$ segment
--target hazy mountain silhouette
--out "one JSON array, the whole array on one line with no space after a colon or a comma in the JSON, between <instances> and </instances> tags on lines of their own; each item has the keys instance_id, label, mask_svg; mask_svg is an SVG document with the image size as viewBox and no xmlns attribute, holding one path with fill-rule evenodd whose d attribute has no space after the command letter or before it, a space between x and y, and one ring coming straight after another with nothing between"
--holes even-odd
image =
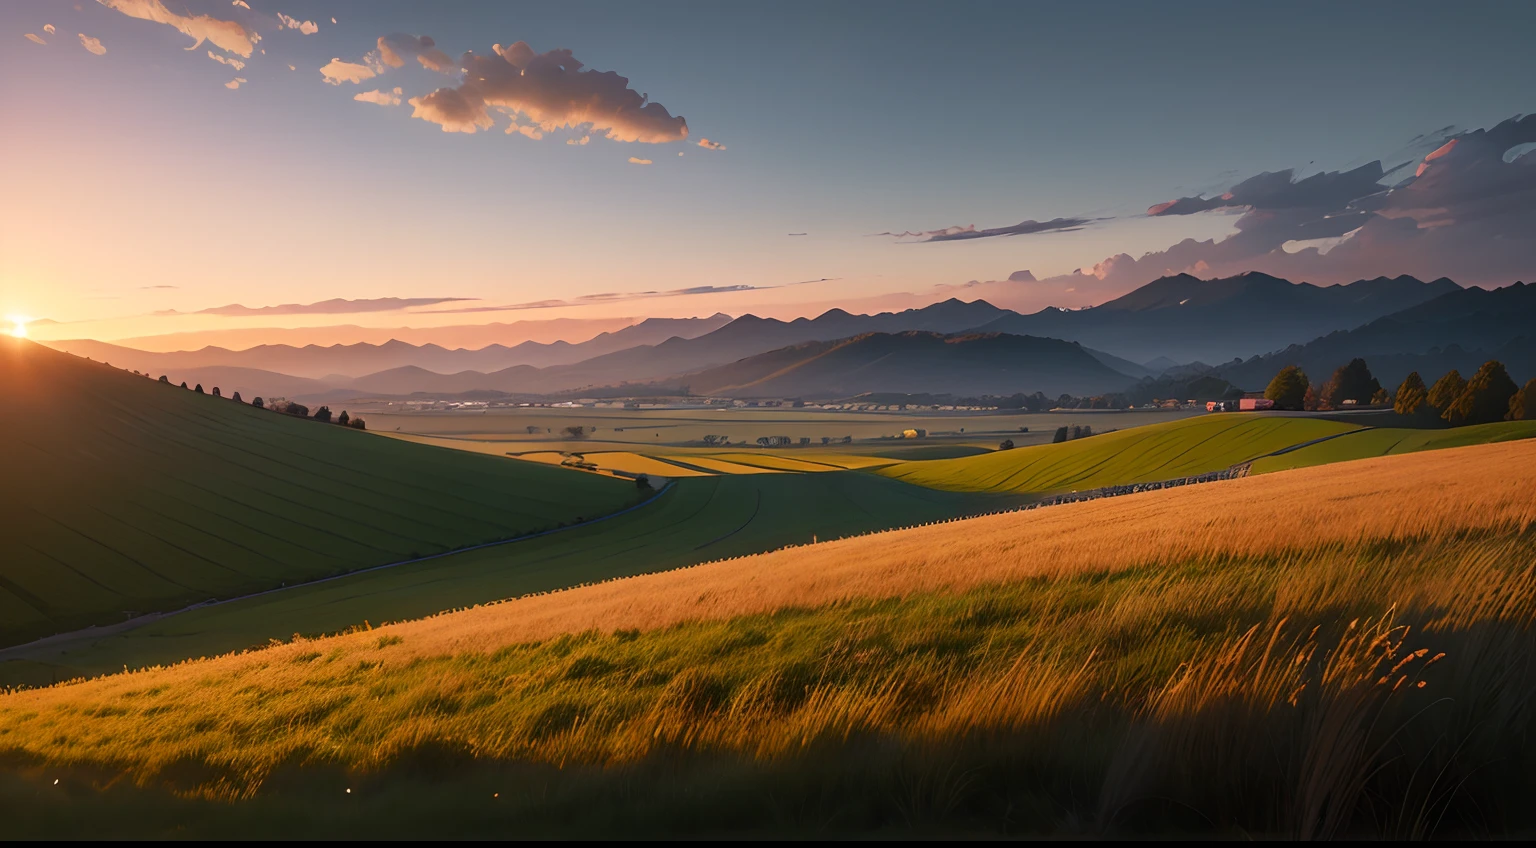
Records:
<instances>
[{"instance_id":1,"label":"hazy mountain silhouette","mask_svg":"<svg viewBox=\"0 0 1536 848\"><path fill-rule=\"evenodd\" d=\"M1293 363L1302 367L1315 383L1327 379L1335 368L1358 356L1364 358L1382 384L1393 388L1411 371L1417 370L1429 382L1454 367L1467 376L1489 358L1501 360L1521 383L1536 375L1536 285L1518 284L1497 289L1463 288L1375 320L1351 330L1336 332L1270 354L1218 369L1221 376L1242 387L1262 389L1280 368Z\"/></svg>"},{"instance_id":2,"label":"hazy mountain silhouette","mask_svg":"<svg viewBox=\"0 0 1536 848\"><path fill-rule=\"evenodd\" d=\"M1114 355L1141 362L1162 358L1178 362L1197 360L1218 362L1266 353L1337 330L1345 330L1460 289L1447 278L1427 283L1411 277L1379 278L1335 286L1299 284L1256 272L1229 278L1205 280L1186 274L1161 278L1100 306L1077 310L1049 309L1027 315L1008 315L978 327L978 331L1015 333L1070 339Z\"/></svg>"}]
</instances>

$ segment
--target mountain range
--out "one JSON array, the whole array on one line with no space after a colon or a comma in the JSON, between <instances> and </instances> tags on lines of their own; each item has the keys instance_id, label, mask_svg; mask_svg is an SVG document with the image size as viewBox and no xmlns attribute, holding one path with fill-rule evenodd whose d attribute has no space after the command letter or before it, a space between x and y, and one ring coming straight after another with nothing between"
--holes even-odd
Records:
<instances>
[{"instance_id":1,"label":"mountain range","mask_svg":"<svg viewBox=\"0 0 1536 848\"><path fill-rule=\"evenodd\" d=\"M1338 330L1346 330L1461 289L1456 283L1444 278L1425 283L1412 277L1379 278L1332 286L1295 283L1260 273L1247 273L1235 277L1205 280L1186 274L1163 277L1103 305L1077 310L1049 309L1026 315L1011 313L974 328L978 331L1053 337L1077 341L1086 346L1138 362L1161 358L1182 364L1195 360L1217 362L1262 354Z\"/></svg>"},{"instance_id":2,"label":"mountain range","mask_svg":"<svg viewBox=\"0 0 1536 848\"><path fill-rule=\"evenodd\" d=\"M1520 283L1492 290L1476 288L1458 289L1422 304L1375 319L1352 330L1336 332L1262 356L1216 369L1223 378L1248 389L1262 389L1279 369L1287 365L1299 365L1315 383L1327 379L1334 369L1356 357L1364 358L1379 381L1391 390L1411 371L1418 371L1428 383L1454 367L1467 377L1488 359L1498 359L1521 381L1536 375L1536 285Z\"/></svg>"}]
</instances>

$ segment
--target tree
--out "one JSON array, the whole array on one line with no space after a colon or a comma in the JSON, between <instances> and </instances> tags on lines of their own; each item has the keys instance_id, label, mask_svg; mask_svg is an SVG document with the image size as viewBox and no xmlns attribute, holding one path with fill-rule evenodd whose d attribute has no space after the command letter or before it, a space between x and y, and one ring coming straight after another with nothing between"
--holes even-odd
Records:
<instances>
[{"instance_id":1,"label":"tree","mask_svg":"<svg viewBox=\"0 0 1536 848\"><path fill-rule=\"evenodd\" d=\"M264 408L265 406L264 400L259 395L252 400L252 405L257 408Z\"/></svg>"},{"instance_id":2,"label":"tree","mask_svg":"<svg viewBox=\"0 0 1536 848\"><path fill-rule=\"evenodd\" d=\"M831 441L831 437L822 436L821 439L821 445L825 446L829 445Z\"/></svg>"},{"instance_id":3,"label":"tree","mask_svg":"<svg viewBox=\"0 0 1536 848\"><path fill-rule=\"evenodd\" d=\"M1418 372L1414 370L1404 380L1397 391L1393 408L1399 415L1412 415L1419 411L1428 402L1428 390Z\"/></svg>"},{"instance_id":4,"label":"tree","mask_svg":"<svg viewBox=\"0 0 1536 848\"><path fill-rule=\"evenodd\" d=\"M204 394L204 390L201 384L199 382L194 389L195 393Z\"/></svg>"},{"instance_id":5,"label":"tree","mask_svg":"<svg viewBox=\"0 0 1536 848\"><path fill-rule=\"evenodd\" d=\"M188 387L185 381L180 382L180 388L185 389L189 388Z\"/></svg>"},{"instance_id":6,"label":"tree","mask_svg":"<svg viewBox=\"0 0 1536 848\"><path fill-rule=\"evenodd\" d=\"M1306 411L1314 411L1319 409L1320 403L1319 393L1317 387L1309 385L1304 395L1302 408Z\"/></svg>"},{"instance_id":7,"label":"tree","mask_svg":"<svg viewBox=\"0 0 1536 848\"><path fill-rule=\"evenodd\" d=\"M1429 391L1427 401L1437 416L1443 416L1444 412L1458 399L1465 390L1467 384L1457 370L1453 369L1438 380Z\"/></svg>"},{"instance_id":8,"label":"tree","mask_svg":"<svg viewBox=\"0 0 1536 848\"><path fill-rule=\"evenodd\" d=\"M587 433L586 427L582 425L571 425L564 427L563 432L566 438L575 439L581 439L586 437Z\"/></svg>"},{"instance_id":9,"label":"tree","mask_svg":"<svg viewBox=\"0 0 1536 848\"><path fill-rule=\"evenodd\" d=\"M1391 397L1384 388L1378 388L1371 398L1370 403L1375 406L1382 406L1389 405L1391 401Z\"/></svg>"},{"instance_id":10,"label":"tree","mask_svg":"<svg viewBox=\"0 0 1536 848\"><path fill-rule=\"evenodd\" d=\"M168 377L165 375L161 375L158 381L162 383L169 383Z\"/></svg>"},{"instance_id":11,"label":"tree","mask_svg":"<svg viewBox=\"0 0 1536 848\"><path fill-rule=\"evenodd\" d=\"M1461 396L1442 413L1442 417L1455 425L1488 423L1503 420L1508 411L1511 400L1520 389L1509 376L1503 363L1491 359L1482 366L1468 383Z\"/></svg>"},{"instance_id":12,"label":"tree","mask_svg":"<svg viewBox=\"0 0 1536 848\"><path fill-rule=\"evenodd\" d=\"M220 388L216 386L212 391L212 395L215 397L222 397Z\"/></svg>"},{"instance_id":13,"label":"tree","mask_svg":"<svg viewBox=\"0 0 1536 848\"><path fill-rule=\"evenodd\" d=\"M1052 440L1053 444L1066 442L1069 438L1069 427L1063 426L1057 429Z\"/></svg>"},{"instance_id":14,"label":"tree","mask_svg":"<svg viewBox=\"0 0 1536 848\"><path fill-rule=\"evenodd\" d=\"M1512 421L1519 420L1536 420L1536 377L1529 381L1511 398L1505 418Z\"/></svg>"},{"instance_id":15,"label":"tree","mask_svg":"<svg viewBox=\"0 0 1536 848\"><path fill-rule=\"evenodd\" d=\"M243 403L240 393L237 391L232 394L232 400L237 403Z\"/></svg>"},{"instance_id":16,"label":"tree","mask_svg":"<svg viewBox=\"0 0 1536 848\"><path fill-rule=\"evenodd\" d=\"M1344 405L1346 400L1358 404L1366 404L1381 387L1378 381L1372 375L1365 361L1360 358L1354 358L1346 365L1336 369L1332 377L1326 385L1323 396L1330 407L1337 409Z\"/></svg>"},{"instance_id":17,"label":"tree","mask_svg":"<svg viewBox=\"0 0 1536 848\"><path fill-rule=\"evenodd\" d=\"M1015 447L1014 442L1010 439L1004 439L999 445L998 450L1001 451L1011 450Z\"/></svg>"},{"instance_id":18,"label":"tree","mask_svg":"<svg viewBox=\"0 0 1536 848\"><path fill-rule=\"evenodd\" d=\"M525 428L527 434L531 435L540 433L545 431L545 428L534 425L529 425Z\"/></svg>"},{"instance_id":19,"label":"tree","mask_svg":"<svg viewBox=\"0 0 1536 848\"><path fill-rule=\"evenodd\" d=\"M348 426L350 420L350 416L346 410L343 410L336 422L342 426Z\"/></svg>"},{"instance_id":20,"label":"tree","mask_svg":"<svg viewBox=\"0 0 1536 848\"><path fill-rule=\"evenodd\" d=\"M1298 410L1302 409L1310 384L1308 376L1298 366L1292 365L1281 369L1271 381L1265 391L1265 397L1273 402L1277 408Z\"/></svg>"},{"instance_id":21,"label":"tree","mask_svg":"<svg viewBox=\"0 0 1536 848\"><path fill-rule=\"evenodd\" d=\"M801 437L799 440L799 445L802 447L808 447L811 443L811 437Z\"/></svg>"},{"instance_id":22,"label":"tree","mask_svg":"<svg viewBox=\"0 0 1536 848\"><path fill-rule=\"evenodd\" d=\"M646 474L642 473L635 478L635 484L637 489L644 490L650 490L653 488L649 478Z\"/></svg>"},{"instance_id":23,"label":"tree","mask_svg":"<svg viewBox=\"0 0 1536 848\"><path fill-rule=\"evenodd\" d=\"M314 412L313 418L324 423L329 423L333 417L330 409L323 405Z\"/></svg>"},{"instance_id":24,"label":"tree","mask_svg":"<svg viewBox=\"0 0 1536 848\"><path fill-rule=\"evenodd\" d=\"M366 426L364 419L354 417L349 422L348 426L354 429L365 430Z\"/></svg>"}]
</instances>

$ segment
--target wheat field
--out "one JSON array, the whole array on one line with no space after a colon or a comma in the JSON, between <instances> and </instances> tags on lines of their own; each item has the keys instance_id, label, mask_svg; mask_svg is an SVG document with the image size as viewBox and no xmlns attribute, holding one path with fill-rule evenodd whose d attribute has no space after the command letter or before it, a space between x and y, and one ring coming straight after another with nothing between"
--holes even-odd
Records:
<instances>
[{"instance_id":1,"label":"wheat field","mask_svg":"<svg viewBox=\"0 0 1536 848\"><path fill-rule=\"evenodd\" d=\"M1536 537L1536 445L1507 443L1345 464L877 534L564 591L331 637L0 696L0 799L25 796L72 834L92 806L113 798L138 835L259 833L275 815L352 835L414 833L444 814L480 835L746 832L1108 835L1138 832L1308 837L1514 834L1536 823L1521 809L1533 786L1525 749L1536 677Z\"/></svg>"}]
</instances>

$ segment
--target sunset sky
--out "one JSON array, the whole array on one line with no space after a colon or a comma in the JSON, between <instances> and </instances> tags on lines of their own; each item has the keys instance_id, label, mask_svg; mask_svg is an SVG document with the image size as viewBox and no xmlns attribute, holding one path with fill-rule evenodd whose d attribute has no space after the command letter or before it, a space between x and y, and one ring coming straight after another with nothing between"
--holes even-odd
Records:
<instances>
[{"instance_id":1,"label":"sunset sky","mask_svg":"<svg viewBox=\"0 0 1536 848\"><path fill-rule=\"evenodd\" d=\"M916 306L954 295L1024 309L1098 302L1170 271L1223 273L1254 269L1325 283L1400 272L1490 286L1536 277L1536 248L1516 235L1536 225L1536 120L1513 120L1536 106L1528 58L1536 4L1319 3L1315 4L1153 3L459 3L268 0L9 0L0 6L0 81L8 114L0 126L0 312L68 323L35 329L56 338L330 324L421 326L570 317L814 314L834 305L858 311ZM369 303L251 311L342 299Z\"/></svg>"}]
</instances>

